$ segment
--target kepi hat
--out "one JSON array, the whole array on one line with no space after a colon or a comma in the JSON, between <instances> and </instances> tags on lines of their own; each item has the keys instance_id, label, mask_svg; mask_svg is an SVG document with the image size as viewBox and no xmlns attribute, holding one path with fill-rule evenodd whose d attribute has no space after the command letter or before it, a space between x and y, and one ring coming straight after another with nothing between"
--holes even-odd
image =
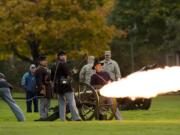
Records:
<instances>
[{"instance_id":1,"label":"kepi hat","mask_svg":"<svg viewBox=\"0 0 180 135\"><path fill-rule=\"evenodd\" d=\"M102 63L97 59L95 59L92 69L95 69L95 66L99 64L103 65L103 63Z\"/></svg>"}]
</instances>

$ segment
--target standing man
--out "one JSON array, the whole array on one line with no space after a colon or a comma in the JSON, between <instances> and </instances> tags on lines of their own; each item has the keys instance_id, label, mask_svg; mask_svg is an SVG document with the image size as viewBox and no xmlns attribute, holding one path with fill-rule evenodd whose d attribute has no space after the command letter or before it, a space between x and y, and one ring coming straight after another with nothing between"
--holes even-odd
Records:
<instances>
[{"instance_id":1,"label":"standing man","mask_svg":"<svg viewBox=\"0 0 180 135\"><path fill-rule=\"evenodd\" d=\"M34 121L45 121L47 119L48 115L48 113L50 105L50 100L52 96L52 89L50 79L50 71L47 67L48 63L46 56L40 56L39 59L39 64L37 68L35 73L37 88L38 96L41 96L40 101L40 119Z\"/></svg>"},{"instance_id":2,"label":"standing man","mask_svg":"<svg viewBox=\"0 0 180 135\"><path fill-rule=\"evenodd\" d=\"M117 80L121 78L121 74L120 69L117 62L111 59L111 51L105 51L104 57L106 58L102 61L101 61L103 64L103 70L109 73L110 77L111 77L112 81L119 81ZM118 103L117 101L117 106L119 106ZM118 117L117 118L118 120Z\"/></svg>"},{"instance_id":3,"label":"standing man","mask_svg":"<svg viewBox=\"0 0 180 135\"><path fill-rule=\"evenodd\" d=\"M96 72L96 73L91 76L91 80L90 83L94 88L98 90L108 83L112 81L112 80L108 72L102 70L102 68L103 62L102 64L99 60L95 60L93 67L94 70L95 68ZM119 111L118 107L116 107L115 114L115 116L116 120L120 120L122 119L120 115L120 111ZM107 98L107 101L111 103L113 103L113 99L111 98ZM101 107L100 110L101 112ZM101 114L100 115L101 117Z\"/></svg>"},{"instance_id":4,"label":"standing man","mask_svg":"<svg viewBox=\"0 0 180 135\"><path fill-rule=\"evenodd\" d=\"M121 74L120 69L117 62L111 59L111 51L105 51L105 55L104 53L105 59L102 61L101 61L103 64L103 70L109 73L110 76L113 81L117 81L120 77L121 79Z\"/></svg>"},{"instance_id":5,"label":"standing man","mask_svg":"<svg viewBox=\"0 0 180 135\"><path fill-rule=\"evenodd\" d=\"M36 79L34 75L34 74L36 70L36 66L33 64L31 64L29 68L29 72L26 72L23 76L21 81L21 85L22 85L26 93L26 102L27 112L32 112L32 102L33 100L34 108L34 112L38 112L38 100L36 90Z\"/></svg>"},{"instance_id":6,"label":"standing man","mask_svg":"<svg viewBox=\"0 0 180 135\"><path fill-rule=\"evenodd\" d=\"M72 116L72 120L76 121L80 121L81 120L77 109L75 100L74 93L72 89L70 81L71 77L71 73L67 65L67 57L65 52L64 51L60 51L57 56L58 59L57 60L56 64L52 67L51 74L51 80L54 81L54 91L58 94L59 108L59 115L61 120L64 121L66 120L66 100L67 102Z\"/></svg>"},{"instance_id":7,"label":"standing man","mask_svg":"<svg viewBox=\"0 0 180 135\"><path fill-rule=\"evenodd\" d=\"M89 56L87 62L87 64L82 67L79 74L80 82L83 82L87 84L91 84L90 83L91 76L96 72L92 69L94 61L94 56Z\"/></svg>"},{"instance_id":8,"label":"standing man","mask_svg":"<svg viewBox=\"0 0 180 135\"><path fill-rule=\"evenodd\" d=\"M12 85L8 83L5 79L5 75L2 73L0 73L0 96L8 105L9 106L16 117L18 121L24 121L25 119L24 115L21 109L20 108L13 99L10 92L10 89L12 89Z\"/></svg>"}]
</instances>

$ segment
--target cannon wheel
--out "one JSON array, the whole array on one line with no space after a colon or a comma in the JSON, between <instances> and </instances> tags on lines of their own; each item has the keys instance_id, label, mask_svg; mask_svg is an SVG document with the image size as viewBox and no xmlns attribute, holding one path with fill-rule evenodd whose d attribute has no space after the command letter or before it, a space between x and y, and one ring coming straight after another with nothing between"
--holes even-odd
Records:
<instances>
[{"instance_id":1,"label":"cannon wheel","mask_svg":"<svg viewBox=\"0 0 180 135\"><path fill-rule=\"evenodd\" d=\"M149 110L147 109L149 109L151 105L152 99L150 98L151 99L146 99L144 100L144 104L143 109Z\"/></svg>"},{"instance_id":2,"label":"cannon wheel","mask_svg":"<svg viewBox=\"0 0 180 135\"><path fill-rule=\"evenodd\" d=\"M89 85L85 83L79 82L75 92L75 96L77 107L79 111L80 117L81 115L82 120L92 120L95 116L96 118L97 113L97 109L99 102L99 97L97 93L94 88Z\"/></svg>"},{"instance_id":3,"label":"cannon wheel","mask_svg":"<svg viewBox=\"0 0 180 135\"><path fill-rule=\"evenodd\" d=\"M103 97L91 86L85 83L79 82L77 90L75 93L75 97L77 106L82 120L88 121L86 120L92 120L93 118L97 119L101 119L100 116L100 110L103 111L103 115L107 117L103 119L106 120L110 120L114 118L114 116L117 104L116 103L116 99L107 100L109 99L104 97Z\"/></svg>"},{"instance_id":4,"label":"cannon wheel","mask_svg":"<svg viewBox=\"0 0 180 135\"><path fill-rule=\"evenodd\" d=\"M150 108L151 104L151 98L149 99L143 99L142 103L143 101L142 105L143 104L141 108L141 109L148 110Z\"/></svg>"},{"instance_id":5,"label":"cannon wheel","mask_svg":"<svg viewBox=\"0 0 180 135\"><path fill-rule=\"evenodd\" d=\"M119 99L118 100L118 101L120 105L119 108L120 106L120 110L148 110L150 108L151 104L151 98L138 98L134 100L132 100L129 98L121 98Z\"/></svg>"},{"instance_id":6,"label":"cannon wheel","mask_svg":"<svg viewBox=\"0 0 180 135\"><path fill-rule=\"evenodd\" d=\"M131 99L127 97L128 98L118 98L119 108L121 110L133 110L134 109L134 105L132 100Z\"/></svg>"},{"instance_id":7,"label":"cannon wheel","mask_svg":"<svg viewBox=\"0 0 180 135\"><path fill-rule=\"evenodd\" d=\"M98 109L99 108L98 112L99 110L99 119L102 120L112 120L114 117L115 112L117 107L117 103L116 99L112 98L109 98L100 96L100 101Z\"/></svg>"},{"instance_id":8,"label":"cannon wheel","mask_svg":"<svg viewBox=\"0 0 180 135\"><path fill-rule=\"evenodd\" d=\"M136 110L137 109L148 110L150 108L151 104L151 99L143 98L139 98L137 99L134 101L133 102Z\"/></svg>"}]
</instances>

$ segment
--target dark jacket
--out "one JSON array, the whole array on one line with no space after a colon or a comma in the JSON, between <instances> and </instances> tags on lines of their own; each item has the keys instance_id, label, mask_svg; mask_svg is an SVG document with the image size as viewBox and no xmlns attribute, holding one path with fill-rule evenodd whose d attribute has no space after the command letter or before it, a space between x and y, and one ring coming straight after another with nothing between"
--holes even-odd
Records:
<instances>
[{"instance_id":1,"label":"dark jacket","mask_svg":"<svg viewBox=\"0 0 180 135\"><path fill-rule=\"evenodd\" d=\"M68 79L69 81L70 82L71 73L68 66L66 62L61 61L57 61L56 64L55 63L51 70L51 80L54 81L54 91L59 94L63 94L67 92L71 92L73 91L70 83L67 84L61 84L60 82L62 78ZM56 71L56 76L55 74Z\"/></svg>"},{"instance_id":2,"label":"dark jacket","mask_svg":"<svg viewBox=\"0 0 180 135\"><path fill-rule=\"evenodd\" d=\"M41 95L40 93L41 91L45 86L45 93L44 97L49 98L53 97L52 96L52 89L50 77L50 73L49 69L43 66L39 65L36 70L35 74L37 87L37 91L38 95L42 96Z\"/></svg>"},{"instance_id":3,"label":"dark jacket","mask_svg":"<svg viewBox=\"0 0 180 135\"><path fill-rule=\"evenodd\" d=\"M98 89L102 87L103 86L109 82L107 81L111 81L113 79L111 79L109 74L107 73L109 72L104 71L98 72L97 72L91 76L91 79L90 84L96 88L97 85Z\"/></svg>"}]
</instances>

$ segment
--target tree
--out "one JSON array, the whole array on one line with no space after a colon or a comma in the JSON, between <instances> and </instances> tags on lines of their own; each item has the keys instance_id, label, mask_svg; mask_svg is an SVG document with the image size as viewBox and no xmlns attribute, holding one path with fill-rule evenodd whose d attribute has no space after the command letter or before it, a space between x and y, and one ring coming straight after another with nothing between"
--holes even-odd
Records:
<instances>
[{"instance_id":1,"label":"tree","mask_svg":"<svg viewBox=\"0 0 180 135\"><path fill-rule=\"evenodd\" d=\"M179 20L180 16L180 1L176 0L136 0L116 0L116 3L114 9L109 17L108 21L110 25L115 25L118 29L123 30L128 34L123 38L115 37L112 43L112 48L114 51L121 50L125 51L117 54L119 54L116 58L123 63L124 68L126 74L131 72L130 68L126 68L131 66L130 59L131 55L130 52L130 48L133 44L135 54L134 55L134 59L136 64L135 67L136 70L140 68L141 66L155 62L159 62L158 59L159 55L164 51L169 51L169 49L177 48L179 43L178 37L179 33L177 29L178 29ZM134 32L133 30L135 26L138 29ZM175 44L176 41L176 46Z\"/></svg>"},{"instance_id":2,"label":"tree","mask_svg":"<svg viewBox=\"0 0 180 135\"><path fill-rule=\"evenodd\" d=\"M105 0L9 0L0 0L0 47L4 52L4 48L8 54L12 52L18 57L23 60L31 63L36 61L40 54L45 54L52 55L56 54L58 50L62 49L69 52L73 57L80 56L86 53L90 53L94 55L99 55L106 49L110 47L108 45L111 40L115 32L114 26L108 26L106 23L106 14L110 8L104 8L108 2Z\"/></svg>"}]
</instances>

